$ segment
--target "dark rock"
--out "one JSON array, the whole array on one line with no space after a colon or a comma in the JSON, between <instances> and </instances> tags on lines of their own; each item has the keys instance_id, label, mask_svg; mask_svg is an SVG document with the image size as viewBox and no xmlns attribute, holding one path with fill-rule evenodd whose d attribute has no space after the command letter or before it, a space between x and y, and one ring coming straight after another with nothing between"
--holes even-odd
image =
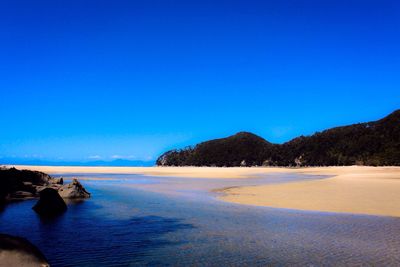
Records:
<instances>
[{"instance_id":1,"label":"dark rock","mask_svg":"<svg viewBox=\"0 0 400 267\"><path fill-rule=\"evenodd\" d=\"M35 186L35 189L38 194L43 190L48 187L46 186Z\"/></svg>"},{"instance_id":2,"label":"dark rock","mask_svg":"<svg viewBox=\"0 0 400 267\"><path fill-rule=\"evenodd\" d=\"M0 234L0 265L3 266L50 266L48 262L45 257L40 250L24 238L12 236L4 234Z\"/></svg>"},{"instance_id":3,"label":"dark rock","mask_svg":"<svg viewBox=\"0 0 400 267\"><path fill-rule=\"evenodd\" d=\"M18 170L14 168L0 168L0 202L4 203L9 200L14 200L11 195L15 192L20 191L29 192L37 196L36 193L37 193L36 188L38 186L46 186L52 178L48 175L44 173L35 171L23 170Z\"/></svg>"},{"instance_id":4,"label":"dark rock","mask_svg":"<svg viewBox=\"0 0 400 267\"><path fill-rule=\"evenodd\" d=\"M90 193L86 191L86 190L77 179L73 179L72 183L62 186L58 191L58 192L62 198L74 199L81 198L90 198Z\"/></svg>"},{"instance_id":5,"label":"dark rock","mask_svg":"<svg viewBox=\"0 0 400 267\"><path fill-rule=\"evenodd\" d=\"M58 191L63 185L59 184L48 184L50 185L46 186L46 188L50 188L54 189Z\"/></svg>"},{"instance_id":6,"label":"dark rock","mask_svg":"<svg viewBox=\"0 0 400 267\"><path fill-rule=\"evenodd\" d=\"M48 184L50 185L40 186L36 186L35 189L38 194L40 194L41 191L47 188L51 188L56 190L57 191L63 186L59 184Z\"/></svg>"},{"instance_id":7,"label":"dark rock","mask_svg":"<svg viewBox=\"0 0 400 267\"><path fill-rule=\"evenodd\" d=\"M57 191L57 190L50 188L46 188L40 192L40 198L39 200L33 208L37 213L43 216L53 216L58 215L66 211L67 207L64 201L60 196Z\"/></svg>"},{"instance_id":8,"label":"dark rock","mask_svg":"<svg viewBox=\"0 0 400 267\"><path fill-rule=\"evenodd\" d=\"M23 200L32 199L36 197L34 193L23 191L17 191L10 194L10 200Z\"/></svg>"},{"instance_id":9,"label":"dark rock","mask_svg":"<svg viewBox=\"0 0 400 267\"><path fill-rule=\"evenodd\" d=\"M50 185L51 184L63 185L63 177L59 177L61 178L51 178L49 181Z\"/></svg>"}]
</instances>

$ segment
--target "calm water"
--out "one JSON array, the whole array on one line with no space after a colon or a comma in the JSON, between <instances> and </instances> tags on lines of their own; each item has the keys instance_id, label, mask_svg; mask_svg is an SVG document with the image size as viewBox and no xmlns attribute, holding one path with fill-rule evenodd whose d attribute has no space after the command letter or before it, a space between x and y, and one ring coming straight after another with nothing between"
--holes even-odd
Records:
<instances>
[{"instance_id":1,"label":"calm water","mask_svg":"<svg viewBox=\"0 0 400 267\"><path fill-rule=\"evenodd\" d=\"M267 265L282 266L343 266L347 265L400 266L400 219L396 218L296 211L249 206L226 203L215 199L213 194L206 193L208 189L220 186L231 186L303 179L310 178L291 175L279 175L281 177L252 179L247 181L236 179L232 181L214 180L206 181L195 178L192 182L204 185L192 187L178 186L187 181L179 178L159 178L134 175L77 175L83 178L100 177L111 177L113 180L83 180L82 182L92 194L92 198L81 202L69 203L69 209L64 215L52 220L42 220L30 209L36 201L26 201L12 204L0 213L0 232L26 237L41 249L53 266L109 266L162 265L183 266L187 265L208 266L263 266ZM174 191L170 187L179 188Z\"/></svg>"}]
</instances>

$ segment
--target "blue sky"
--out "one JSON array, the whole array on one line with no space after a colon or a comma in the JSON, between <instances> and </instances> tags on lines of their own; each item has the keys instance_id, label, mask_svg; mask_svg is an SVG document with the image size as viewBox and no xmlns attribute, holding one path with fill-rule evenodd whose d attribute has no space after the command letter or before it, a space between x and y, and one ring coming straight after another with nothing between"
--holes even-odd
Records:
<instances>
[{"instance_id":1,"label":"blue sky","mask_svg":"<svg viewBox=\"0 0 400 267\"><path fill-rule=\"evenodd\" d=\"M329 127L379 119L400 107L400 5L398 1L330 1L296 0L268 1L155 1L151 0L135 1L33 1L5 0L0 2L0 92L2 96L0 111L3 126L0 132L0 157L35 158L50 160L82 160L127 158L147 160L155 158L167 149L193 144L207 139L226 136L242 130L254 132L272 142L282 143L302 134L306 135Z\"/></svg>"}]
</instances>

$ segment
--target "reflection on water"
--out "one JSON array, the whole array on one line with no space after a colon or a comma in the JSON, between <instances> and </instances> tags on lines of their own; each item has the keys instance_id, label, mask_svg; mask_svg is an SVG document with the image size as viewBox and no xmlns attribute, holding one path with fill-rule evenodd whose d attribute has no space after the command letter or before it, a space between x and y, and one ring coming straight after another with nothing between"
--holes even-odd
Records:
<instances>
[{"instance_id":1,"label":"reflection on water","mask_svg":"<svg viewBox=\"0 0 400 267\"><path fill-rule=\"evenodd\" d=\"M171 217L150 216L136 216L132 214L125 214L124 218L117 216L112 216L113 210L109 210L110 214L94 201L76 202L70 202L68 212L59 217L42 219L33 212L31 208L35 201L26 201L11 205L0 217L1 222L0 231L26 237L39 247L46 255L52 266L94 266L100 264L113 266L130 263L134 264L140 263L156 249L162 246L176 246L178 242L161 238L165 234L182 229L189 229L193 227L179 219ZM118 207L114 210L118 212Z\"/></svg>"},{"instance_id":2,"label":"reflection on water","mask_svg":"<svg viewBox=\"0 0 400 267\"><path fill-rule=\"evenodd\" d=\"M234 266L253 265L337 265L400 265L400 219L396 218L295 211L237 205L219 201L209 197L196 197L202 194L196 191L195 196L166 194L133 189L136 183L138 189L152 189L144 186L147 179L155 187L169 183L175 186L183 181L177 178L169 180L152 177L129 177L129 182L121 182L125 175L111 180L87 180L82 182L92 194L92 198L83 202L69 203L68 211L56 219L42 221L31 209L35 201L28 201L11 204L0 215L0 232L26 237L40 248L54 266L81 266L178 265L200 265L211 266L230 265ZM194 188L183 187L182 191L189 192ZM208 189L210 185L206 184L201 190ZM219 182L212 180L212 186ZM193 184L201 181L193 180Z\"/></svg>"}]
</instances>

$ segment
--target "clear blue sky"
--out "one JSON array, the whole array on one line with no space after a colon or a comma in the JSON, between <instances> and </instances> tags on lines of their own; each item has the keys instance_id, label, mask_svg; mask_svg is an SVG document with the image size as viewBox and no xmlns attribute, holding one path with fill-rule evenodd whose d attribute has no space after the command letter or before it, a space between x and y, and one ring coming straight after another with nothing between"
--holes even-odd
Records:
<instances>
[{"instance_id":1,"label":"clear blue sky","mask_svg":"<svg viewBox=\"0 0 400 267\"><path fill-rule=\"evenodd\" d=\"M124 158L135 159L153 159L167 149L193 144L207 139L226 136L242 130L254 132L272 142L280 143L302 134L306 135L329 127L378 119L400 107L400 1L337 0L221 1L156 1L150 0L136 1L102 0L36 1L4 0L0 2L0 81L1 105L0 157L39 158L50 160L78 160Z\"/></svg>"}]
</instances>

